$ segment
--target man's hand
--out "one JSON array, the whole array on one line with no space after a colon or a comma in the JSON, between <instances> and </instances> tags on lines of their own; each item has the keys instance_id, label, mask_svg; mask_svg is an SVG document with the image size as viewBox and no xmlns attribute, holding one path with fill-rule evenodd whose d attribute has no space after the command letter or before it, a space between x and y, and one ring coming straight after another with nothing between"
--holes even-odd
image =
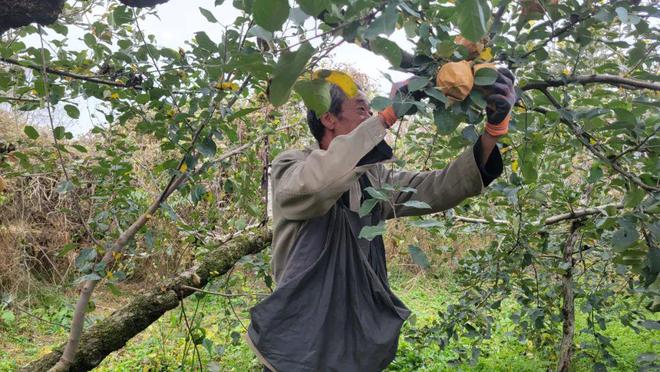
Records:
<instances>
[{"instance_id":1,"label":"man's hand","mask_svg":"<svg viewBox=\"0 0 660 372\"><path fill-rule=\"evenodd\" d=\"M502 123L507 118L517 99L514 86L515 78L513 74L506 68L498 68L497 73L498 71L496 82L492 85L486 88L486 98L487 106L486 110L488 123L495 125Z\"/></svg>"}]
</instances>

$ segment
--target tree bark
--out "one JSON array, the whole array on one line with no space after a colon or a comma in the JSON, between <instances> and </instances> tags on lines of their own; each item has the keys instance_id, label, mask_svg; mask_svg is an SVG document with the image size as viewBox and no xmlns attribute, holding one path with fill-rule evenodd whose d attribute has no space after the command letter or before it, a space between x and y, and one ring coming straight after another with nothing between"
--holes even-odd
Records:
<instances>
[{"instance_id":1,"label":"tree bark","mask_svg":"<svg viewBox=\"0 0 660 372\"><path fill-rule=\"evenodd\" d=\"M178 306L180 299L187 297L195 292L192 288L203 288L211 278L211 272L216 271L220 274L224 274L235 265L238 260L244 256L256 253L266 248L270 243L272 237L270 233L240 238L236 238L208 254L203 261L178 276L151 289L137 296L128 304L92 326L82 335L78 352L69 367L68 371L87 371L99 365L107 355L122 348L133 337L145 329L168 311ZM46 371L56 365L62 354L65 345L61 345L54 351L22 368L21 371Z\"/></svg>"},{"instance_id":2,"label":"tree bark","mask_svg":"<svg viewBox=\"0 0 660 372\"><path fill-rule=\"evenodd\" d=\"M577 240L579 225L579 221L574 221L571 226L571 231L569 237L565 243L562 251L563 255L563 261L567 266L566 271L562 277L562 297L563 303L562 307L563 329L563 334L560 346L559 359L557 367L557 372L568 372L570 368L573 351L573 344L575 321L573 282L572 276L573 274L573 258L572 258L574 246Z\"/></svg>"},{"instance_id":3,"label":"tree bark","mask_svg":"<svg viewBox=\"0 0 660 372\"><path fill-rule=\"evenodd\" d=\"M156 5L168 2L170 0L120 0L120 2L126 5L134 7L152 7Z\"/></svg>"},{"instance_id":4,"label":"tree bark","mask_svg":"<svg viewBox=\"0 0 660 372\"><path fill-rule=\"evenodd\" d=\"M0 34L9 29L24 26L34 22L45 25L55 22L57 18L62 11L65 0L2 0L0 3Z\"/></svg>"},{"instance_id":5,"label":"tree bark","mask_svg":"<svg viewBox=\"0 0 660 372\"><path fill-rule=\"evenodd\" d=\"M47 25L55 22L62 11L65 0L2 0L0 3L0 34L9 29L28 25L31 23L36 22L41 25ZM170 0L119 0L123 4L134 7L152 7L156 5L168 2Z\"/></svg>"}]
</instances>

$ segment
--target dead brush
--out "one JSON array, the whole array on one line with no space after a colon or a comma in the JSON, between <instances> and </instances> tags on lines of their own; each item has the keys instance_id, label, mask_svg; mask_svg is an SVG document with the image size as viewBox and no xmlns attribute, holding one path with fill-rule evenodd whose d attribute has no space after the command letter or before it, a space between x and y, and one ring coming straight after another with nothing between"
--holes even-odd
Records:
<instances>
[{"instance_id":1,"label":"dead brush","mask_svg":"<svg viewBox=\"0 0 660 372\"><path fill-rule=\"evenodd\" d=\"M4 293L29 292L29 286L36 285L35 279L55 284L63 284L72 268L74 257L73 252L61 257L58 253L66 244L76 242L84 233L80 221L73 216L81 211L77 210L78 204L72 199L80 196L69 194L61 194L56 191L58 182L55 175L35 174L27 176L18 176L8 180L9 189L6 193L0 217L0 249L3 253L3 258L0 262L0 288Z\"/></svg>"},{"instance_id":2,"label":"dead brush","mask_svg":"<svg viewBox=\"0 0 660 372\"><path fill-rule=\"evenodd\" d=\"M466 251L470 249L479 250L486 247L495 236L487 233L474 233L467 235L460 234L458 239L451 239L424 229L410 226L403 220L393 220L388 223L388 231L384 239L387 258L391 268L395 266L408 271L416 275L424 271L413 262L408 251L409 245L415 245L423 251L431 263L430 271L440 275L446 271L455 269ZM442 220L441 214L436 217Z\"/></svg>"}]
</instances>

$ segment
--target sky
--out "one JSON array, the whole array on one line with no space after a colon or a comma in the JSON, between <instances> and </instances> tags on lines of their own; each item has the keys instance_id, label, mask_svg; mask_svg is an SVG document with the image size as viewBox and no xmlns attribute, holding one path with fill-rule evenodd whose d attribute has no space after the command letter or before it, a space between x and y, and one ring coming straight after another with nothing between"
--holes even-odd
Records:
<instances>
[{"instance_id":1,"label":"sky","mask_svg":"<svg viewBox=\"0 0 660 372\"><path fill-rule=\"evenodd\" d=\"M204 31L214 40L219 40L224 25L230 25L241 12L231 6L232 1L226 1L216 8L214 0L171 0L156 6L157 16L148 15L146 19L140 22L140 26L145 35L154 34L159 47L169 47L176 50L180 46L185 48L185 41L192 39L195 32ZM329 55L333 62L350 65L369 76L376 84L379 94L386 95L390 88L390 83L381 73L388 73L394 81L403 80L411 75L389 69L392 67L386 59L354 44L344 42ZM60 104L55 111L56 125L63 125L76 136L84 134L96 125L105 126L105 118L97 110L100 101L93 99L80 99L76 101L81 112L80 118L75 120L67 117ZM69 35L69 46L75 49L87 48L82 40L83 31L70 26ZM413 45L406 38L403 30L397 30L389 38L405 50L412 51ZM30 123L47 123L48 117L45 110L38 110L29 114ZM221 25L209 23L199 10L200 6L212 12ZM28 45L39 47L39 38L35 36L23 41ZM311 17L305 27L309 28L313 25ZM59 38L52 30L44 28L51 34ZM8 104L1 104L0 108L7 109ZM106 9L97 9L94 13L102 12ZM88 15L87 19L93 19L94 15ZM311 42L317 43L318 39Z\"/></svg>"}]
</instances>

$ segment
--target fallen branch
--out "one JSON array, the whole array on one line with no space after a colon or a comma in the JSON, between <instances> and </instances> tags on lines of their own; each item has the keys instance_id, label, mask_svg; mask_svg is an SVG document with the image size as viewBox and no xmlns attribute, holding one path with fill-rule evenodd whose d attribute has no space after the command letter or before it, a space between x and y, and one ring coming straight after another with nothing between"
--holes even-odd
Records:
<instances>
[{"instance_id":1,"label":"fallen branch","mask_svg":"<svg viewBox=\"0 0 660 372\"><path fill-rule=\"evenodd\" d=\"M100 364L107 355L122 348L128 341L158 319L168 311L177 307L180 300L189 296L205 286L213 277L212 273L226 274L243 256L257 253L268 247L272 238L270 233L234 239L225 245L212 251L197 265L167 282L162 283L135 297L131 302L89 328L81 337L82 346L69 366L69 371L85 371L93 369ZM22 371L46 371L57 363L61 356L64 344L52 352L22 368Z\"/></svg>"},{"instance_id":2,"label":"fallen branch","mask_svg":"<svg viewBox=\"0 0 660 372\"><path fill-rule=\"evenodd\" d=\"M597 83L608 84L615 86L631 89L648 89L656 91L660 91L660 84L641 80L612 75L600 74L589 75L571 76L560 79L550 79L543 81L531 82L521 87L521 90L525 91L535 89L541 90L552 87L566 86L572 84L580 84L584 85Z\"/></svg>"}]
</instances>

